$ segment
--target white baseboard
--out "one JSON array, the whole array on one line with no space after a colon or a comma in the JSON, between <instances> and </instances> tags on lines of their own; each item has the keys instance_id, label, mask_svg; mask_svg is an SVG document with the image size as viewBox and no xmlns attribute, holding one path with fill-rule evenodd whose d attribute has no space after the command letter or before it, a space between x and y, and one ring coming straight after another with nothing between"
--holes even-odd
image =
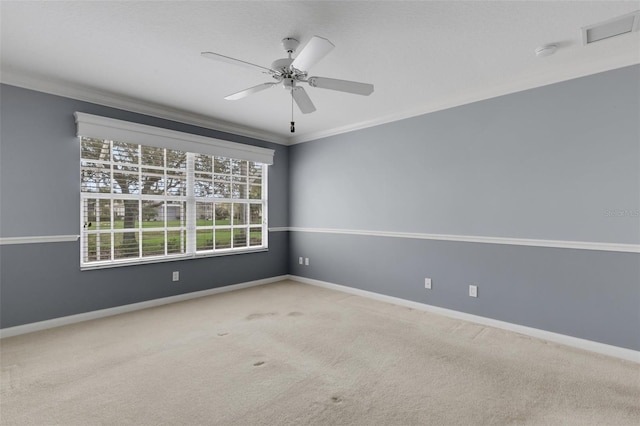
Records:
<instances>
[{"instance_id":1,"label":"white baseboard","mask_svg":"<svg viewBox=\"0 0 640 426\"><path fill-rule=\"evenodd\" d=\"M81 322L149 308L188 300L211 295L272 283L284 280L289 276L278 276L269 278L236 284L162 298L99 310L42 321L23 325L0 329L0 338L10 337Z\"/></svg>"},{"instance_id":2,"label":"white baseboard","mask_svg":"<svg viewBox=\"0 0 640 426\"><path fill-rule=\"evenodd\" d=\"M288 279L305 284L308 284L398 305L429 312L510 331L560 344L626 360L640 363L640 351L633 350L520 325L439 307L332 283L293 275L284 275L269 278L178 295L136 303L42 321L8 328L0 329L0 338L5 338L81 322L168 304L246 288L268 284Z\"/></svg>"},{"instance_id":3,"label":"white baseboard","mask_svg":"<svg viewBox=\"0 0 640 426\"><path fill-rule=\"evenodd\" d=\"M394 304L420 310L434 313L453 318L489 326L510 331L564 345L630 361L640 363L640 351L628 349L561 334L475 315L403 299L332 283L298 276L290 275L289 279L298 282L317 286Z\"/></svg>"}]
</instances>

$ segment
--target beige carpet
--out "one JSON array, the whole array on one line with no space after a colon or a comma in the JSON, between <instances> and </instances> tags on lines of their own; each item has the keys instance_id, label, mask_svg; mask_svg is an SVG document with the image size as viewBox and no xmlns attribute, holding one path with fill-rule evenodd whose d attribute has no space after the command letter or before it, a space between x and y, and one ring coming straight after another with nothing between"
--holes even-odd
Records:
<instances>
[{"instance_id":1,"label":"beige carpet","mask_svg":"<svg viewBox=\"0 0 640 426\"><path fill-rule=\"evenodd\" d=\"M281 282L1 340L2 374L0 412L1 425L127 425L265 425L340 424L377 425L568 424L637 425L640 421L640 365L542 341L517 334L293 282Z\"/></svg>"}]
</instances>

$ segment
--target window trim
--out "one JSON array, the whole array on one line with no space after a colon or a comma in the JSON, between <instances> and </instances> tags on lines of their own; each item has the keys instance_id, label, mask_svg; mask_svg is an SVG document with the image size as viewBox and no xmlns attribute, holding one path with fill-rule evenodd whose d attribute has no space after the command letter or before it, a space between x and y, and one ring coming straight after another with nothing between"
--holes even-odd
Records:
<instances>
[{"instance_id":1,"label":"window trim","mask_svg":"<svg viewBox=\"0 0 640 426\"><path fill-rule=\"evenodd\" d=\"M268 165L273 164L274 150L242 144L129 122L84 113L76 112L77 134L80 145L82 137L124 142L153 147L184 151L189 153L231 158L238 160L260 163L264 164L262 180L263 195L260 201L262 205L262 244L258 246L248 246L238 249L220 249L209 251L189 251L189 246L186 253L170 254L129 259L112 259L85 263L83 259L84 236L82 212L85 200L93 198L95 194L80 192L80 248L80 270L88 270L167 262L191 259L253 253L268 251ZM187 205L191 202L196 205L193 188L185 196ZM197 225L193 222L193 234L195 235ZM187 235L191 232L187 221ZM211 201L221 199L211 197ZM114 198L112 193L107 199Z\"/></svg>"},{"instance_id":2,"label":"window trim","mask_svg":"<svg viewBox=\"0 0 640 426\"><path fill-rule=\"evenodd\" d=\"M207 137L120 120L79 112L74 113L77 126L76 136L110 140L125 141L137 144L196 153L205 154L263 163L269 165L273 165L274 150Z\"/></svg>"},{"instance_id":3,"label":"window trim","mask_svg":"<svg viewBox=\"0 0 640 426\"><path fill-rule=\"evenodd\" d=\"M187 260L226 256L249 254L269 251L268 247L258 247L256 248L249 248L245 250L219 250L218 252L210 253L197 253L170 255L149 257L141 259L111 261L102 263L96 262L80 266L81 271L102 269L151 264L171 262Z\"/></svg>"}]
</instances>

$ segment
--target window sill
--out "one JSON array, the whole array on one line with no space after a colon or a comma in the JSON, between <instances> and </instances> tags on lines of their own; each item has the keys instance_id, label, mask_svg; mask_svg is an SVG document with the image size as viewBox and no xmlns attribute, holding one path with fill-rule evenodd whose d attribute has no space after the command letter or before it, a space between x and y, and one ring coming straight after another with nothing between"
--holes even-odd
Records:
<instances>
[{"instance_id":1,"label":"window sill","mask_svg":"<svg viewBox=\"0 0 640 426\"><path fill-rule=\"evenodd\" d=\"M214 257L248 254L252 253L267 252L269 247L255 247L257 248L238 251L221 251L213 253L192 254L186 255L167 256L152 258L130 260L95 262L89 264L81 265L80 270L83 271L112 268L160 263L179 261L200 259Z\"/></svg>"}]
</instances>

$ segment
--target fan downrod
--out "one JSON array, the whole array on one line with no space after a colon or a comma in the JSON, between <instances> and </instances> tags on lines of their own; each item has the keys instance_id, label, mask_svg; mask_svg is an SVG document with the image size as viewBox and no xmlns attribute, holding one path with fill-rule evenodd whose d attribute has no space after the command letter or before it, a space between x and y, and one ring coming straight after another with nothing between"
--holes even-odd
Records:
<instances>
[{"instance_id":1,"label":"fan downrod","mask_svg":"<svg viewBox=\"0 0 640 426\"><path fill-rule=\"evenodd\" d=\"M287 53L291 54L294 53L299 45L299 41L293 38L288 37L283 39L282 38L282 43L283 47Z\"/></svg>"}]
</instances>

